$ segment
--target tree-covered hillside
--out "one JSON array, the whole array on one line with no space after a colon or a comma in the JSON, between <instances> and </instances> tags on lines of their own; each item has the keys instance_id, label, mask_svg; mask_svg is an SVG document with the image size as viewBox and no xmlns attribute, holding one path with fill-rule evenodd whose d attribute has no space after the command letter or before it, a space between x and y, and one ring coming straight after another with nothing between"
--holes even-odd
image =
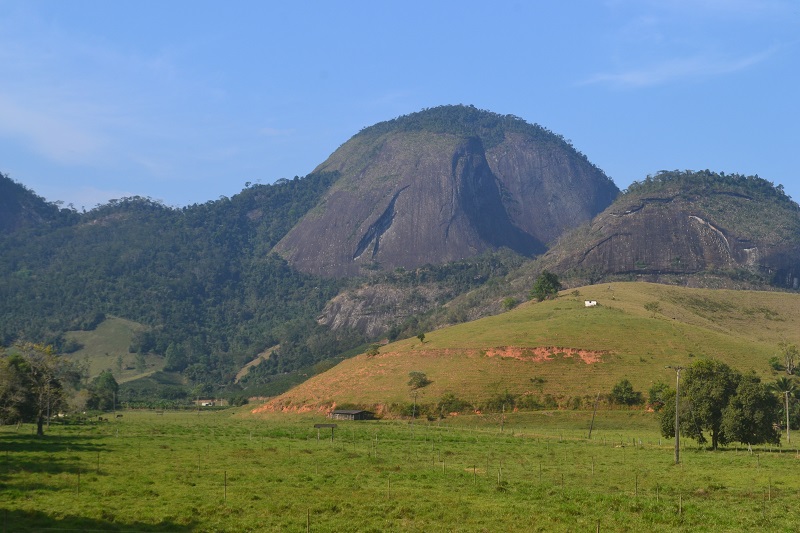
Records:
<instances>
[{"instance_id":1,"label":"tree-covered hillside","mask_svg":"<svg viewBox=\"0 0 800 533\"><path fill-rule=\"evenodd\" d=\"M59 204L49 202L21 184L14 181L0 172L0 237L17 230L24 229L30 230L36 228L45 229L53 225L68 223L76 218L77 213L70 209L61 209Z\"/></svg>"},{"instance_id":2,"label":"tree-covered hillside","mask_svg":"<svg viewBox=\"0 0 800 533\"><path fill-rule=\"evenodd\" d=\"M290 370L329 356L362 341L346 332L330 334L316 324L315 317L339 288L336 282L314 278L289 268L285 261L268 251L318 201L322 193L336 180L336 174L316 174L270 185L251 185L235 196L180 209L170 208L150 199L138 197L116 200L83 214L69 210L45 231L38 226L23 226L0 236L0 342L6 346L18 341L48 342L61 350L75 348L67 343L64 331L93 328L108 315L124 317L149 326L137 336L130 350L165 355L167 369L183 372L192 383L218 385L229 383L239 367L266 347L278 344L301 355L276 367L274 372ZM58 214L57 206L49 205Z\"/></svg>"}]
</instances>

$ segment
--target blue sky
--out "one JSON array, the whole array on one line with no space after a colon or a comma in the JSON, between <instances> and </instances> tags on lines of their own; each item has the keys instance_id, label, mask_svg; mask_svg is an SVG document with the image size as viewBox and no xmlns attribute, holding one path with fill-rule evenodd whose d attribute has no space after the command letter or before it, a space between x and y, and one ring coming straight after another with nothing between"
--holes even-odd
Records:
<instances>
[{"instance_id":1,"label":"blue sky","mask_svg":"<svg viewBox=\"0 0 800 533\"><path fill-rule=\"evenodd\" d=\"M113 198L142 194L178 207L234 195L248 182L270 183L280 178L305 175L359 130L377 122L437 105L462 103L538 123L568 138L622 188L662 169L702 169L758 175L783 186L795 200L800 200L800 133L800 3L795 0L759 0L455 1L229 2L179 1L0 1L0 170L47 198L89 208Z\"/></svg>"}]
</instances>

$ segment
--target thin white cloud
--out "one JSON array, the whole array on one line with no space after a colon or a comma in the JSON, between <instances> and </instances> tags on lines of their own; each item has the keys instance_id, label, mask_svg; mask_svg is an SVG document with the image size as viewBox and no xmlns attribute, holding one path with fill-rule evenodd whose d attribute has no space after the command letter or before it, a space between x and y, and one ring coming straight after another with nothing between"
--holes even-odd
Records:
<instances>
[{"instance_id":1,"label":"thin white cloud","mask_svg":"<svg viewBox=\"0 0 800 533\"><path fill-rule=\"evenodd\" d=\"M100 136L70 119L57 114L57 110L27 105L0 93L0 136L17 139L30 146L39 154L60 163L71 163L82 162L97 155L105 144Z\"/></svg>"},{"instance_id":2,"label":"thin white cloud","mask_svg":"<svg viewBox=\"0 0 800 533\"><path fill-rule=\"evenodd\" d=\"M579 83L579 85L607 85L620 88L639 88L655 86L681 81L713 77L730 74L747 69L764 61L774 53L776 49L772 48L764 52L733 60L713 58L706 56L672 59L657 64L635 69L610 73L599 73Z\"/></svg>"},{"instance_id":3,"label":"thin white cloud","mask_svg":"<svg viewBox=\"0 0 800 533\"><path fill-rule=\"evenodd\" d=\"M149 166L138 164L140 159L157 161L153 167L165 167L157 160L165 158L166 147L191 138L200 128L185 123L197 114L182 107L187 92L209 94L204 84L185 78L178 66L178 60L188 53L187 48L169 44L149 53L132 52L108 42L77 34L56 24L47 23L36 11L14 14L0 21L0 62L5 70L0 82L0 141L15 143L38 156L63 165L79 165L99 168ZM183 115L179 118L169 114L176 110ZM162 172L159 177L170 176L168 172Z\"/></svg>"}]
</instances>

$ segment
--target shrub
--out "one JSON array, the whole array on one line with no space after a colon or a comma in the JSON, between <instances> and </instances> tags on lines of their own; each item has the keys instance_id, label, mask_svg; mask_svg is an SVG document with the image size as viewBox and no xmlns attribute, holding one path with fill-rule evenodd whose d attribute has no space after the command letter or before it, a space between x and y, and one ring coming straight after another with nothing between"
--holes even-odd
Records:
<instances>
[{"instance_id":1,"label":"shrub","mask_svg":"<svg viewBox=\"0 0 800 533\"><path fill-rule=\"evenodd\" d=\"M785 369L784 365L781 362L777 356L772 356L769 360L768 362L771 368L776 371L784 371Z\"/></svg>"},{"instance_id":2,"label":"shrub","mask_svg":"<svg viewBox=\"0 0 800 533\"><path fill-rule=\"evenodd\" d=\"M537 396L535 396L532 394L526 394L516 399L516 407L522 409L534 410L541 409L543 405Z\"/></svg>"},{"instance_id":3,"label":"shrub","mask_svg":"<svg viewBox=\"0 0 800 533\"><path fill-rule=\"evenodd\" d=\"M651 317L655 317L661 310L660 302L656 301L652 301L644 304L644 309L651 313Z\"/></svg>"},{"instance_id":4,"label":"shrub","mask_svg":"<svg viewBox=\"0 0 800 533\"><path fill-rule=\"evenodd\" d=\"M609 397L614 404L631 406L642 404L643 400L642 393L634 390L632 385L629 380L623 379L614 386Z\"/></svg>"},{"instance_id":5,"label":"shrub","mask_svg":"<svg viewBox=\"0 0 800 533\"><path fill-rule=\"evenodd\" d=\"M546 394L543 399L543 407L546 409L554 409L558 408L558 402L552 394Z\"/></svg>"},{"instance_id":6,"label":"shrub","mask_svg":"<svg viewBox=\"0 0 800 533\"><path fill-rule=\"evenodd\" d=\"M499 412L503 410L512 410L516 404L516 396L506 391L504 394L497 394L489 398L484 405L484 410L489 411L494 411Z\"/></svg>"},{"instance_id":7,"label":"shrub","mask_svg":"<svg viewBox=\"0 0 800 533\"><path fill-rule=\"evenodd\" d=\"M232 396L229 400L229 405L235 407L242 406L248 404L249 400L247 396L243 395Z\"/></svg>"},{"instance_id":8,"label":"shrub","mask_svg":"<svg viewBox=\"0 0 800 533\"><path fill-rule=\"evenodd\" d=\"M473 410L473 405L467 401L457 397L452 393L445 393L440 399L437 407L439 412L442 413L461 412Z\"/></svg>"},{"instance_id":9,"label":"shrub","mask_svg":"<svg viewBox=\"0 0 800 533\"><path fill-rule=\"evenodd\" d=\"M507 311L512 309L516 307L519 303L516 298L512 297L506 297L502 302L502 306L503 310Z\"/></svg>"},{"instance_id":10,"label":"shrub","mask_svg":"<svg viewBox=\"0 0 800 533\"><path fill-rule=\"evenodd\" d=\"M373 357L379 354L379 345L375 344L372 344L367 350L364 354L368 357Z\"/></svg>"}]
</instances>

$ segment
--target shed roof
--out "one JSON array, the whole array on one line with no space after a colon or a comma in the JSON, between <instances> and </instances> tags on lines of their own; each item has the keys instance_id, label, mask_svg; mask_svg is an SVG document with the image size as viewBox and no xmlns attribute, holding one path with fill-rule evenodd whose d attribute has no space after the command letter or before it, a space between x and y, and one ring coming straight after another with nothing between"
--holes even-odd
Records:
<instances>
[{"instance_id":1,"label":"shed roof","mask_svg":"<svg viewBox=\"0 0 800 533\"><path fill-rule=\"evenodd\" d=\"M363 410L335 410L331 412L334 414L349 414L353 415L366 412Z\"/></svg>"}]
</instances>

